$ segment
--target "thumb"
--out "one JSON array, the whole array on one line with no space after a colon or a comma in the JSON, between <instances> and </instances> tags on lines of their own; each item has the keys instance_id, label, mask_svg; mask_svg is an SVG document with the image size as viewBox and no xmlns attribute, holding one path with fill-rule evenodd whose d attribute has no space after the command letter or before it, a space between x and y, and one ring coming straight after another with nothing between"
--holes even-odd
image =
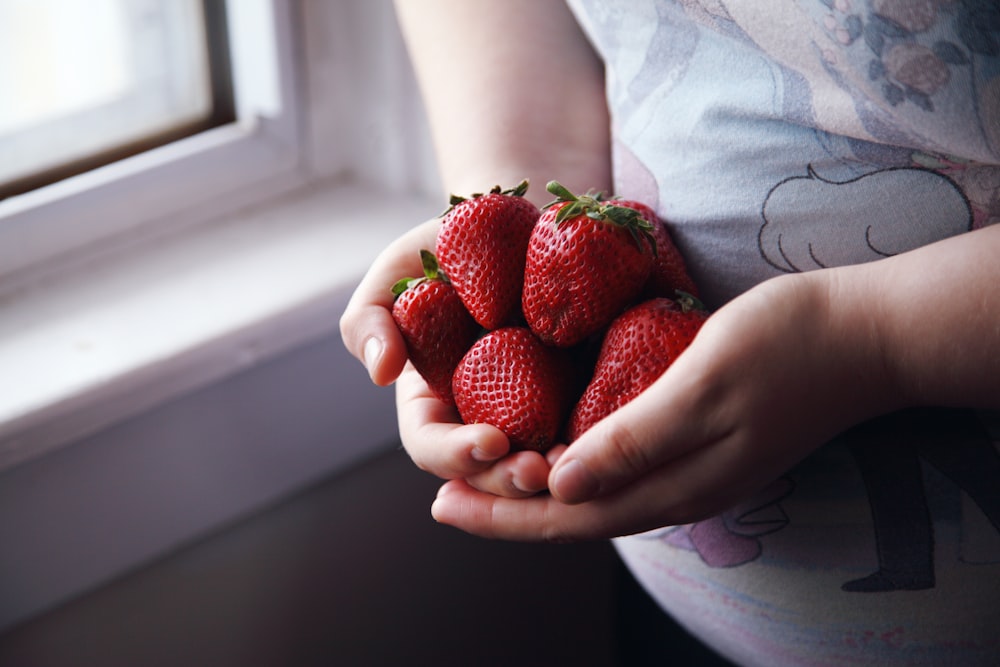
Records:
<instances>
[{"instance_id":1,"label":"thumb","mask_svg":"<svg viewBox=\"0 0 1000 667\"><path fill-rule=\"evenodd\" d=\"M687 454L714 438L707 426L711 421L702 417L694 398L697 392L685 382L678 383L679 374L672 373L677 363L641 394L593 426L568 447L555 463L549 475L549 490L556 499L569 504L576 504L606 495L638 479L667 462Z\"/></svg>"}]
</instances>

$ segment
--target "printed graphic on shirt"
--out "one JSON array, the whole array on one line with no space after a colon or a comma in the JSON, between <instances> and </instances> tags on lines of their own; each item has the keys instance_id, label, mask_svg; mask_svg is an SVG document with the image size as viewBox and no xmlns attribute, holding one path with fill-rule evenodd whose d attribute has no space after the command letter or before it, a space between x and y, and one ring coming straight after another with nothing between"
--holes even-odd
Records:
<instances>
[{"instance_id":1,"label":"printed graphic on shirt","mask_svg":"<svg viewBox=\"0 0 1000 667\"><path fill-rule=\"evenodd\" d=\"M964 511L975 516L950 517L960 527L959 550L952 557L969 564L1000 563L1000 551L984 552L973 542L982 541L981 534L965 534L965 526L977 526L977 518L984 519L993 534L993 542L1000 540L1000 496L995 492L1000 475L1000 456L992 437L972 411L944 409L922 409L899 412L861 424L837 439L850 450L864 484L871 513L875 570L864 576L843 582L840 590L850 593L871 593L927 589L935 587L935 519L926 485L928 465L949 482L952 493L961 493L972 502ZM781 502L791 498L796 486L794 470L743 503L715 517L695 523L646 533L643 539L655 539L675 548L694 552L710 568L730 568L748 565L766 555L766 537L789 526L791 521Z\"/></svg>"},{"instance_id":2,"label":"printed graphic on shirt","mask_svg":"<svg viewBox=\"0 0 1000 667\"><path fill-rule=\"evenodd\" d=\"M787 273L873 260L1000 221L1000 2L988 0L569 0L606 65L616 193L655 203L714 308L763 281ZM711 519L623 538L616 542L631 570L662 606L698 636L740 664L995 664L998 644L994 610L1000 597L999 431L986 432L973 421L948 413L900 424L874 423L820 450L749 502Z\"/></svg>"},{"instance_id":3,"label":"printed graphic on shirt","mask_svg":"<svg viewBox=\"0 0 1000 667\"><path fill-rule=\"evenodd\" d=\"M934 171L914 168L894 168L877 171L843 182L823 178L809 166L804 176L794 176L777 183L768 194L760 211L764 222L758 238L761 255L768 263L782 271L795 272L865 262L895 255L968 230L972 227L972 209L963 193L951 179ZM808 213L803 213L803 205L808 205Z\"/></svg>"},{"instance_id":4,"label":"printed graphic on shirt","mask_svg":"<svg viewBox=\"0 0 1000 667\"><path fill-rule=\"evenodd\" d=\"M908 0L876 0L872 2L853 0L813 0L812 11L820 14L822 24L834 43L838 43L853 65L864 72L871 83L876 103L900 109L910 106L926 114L932 114L950 105L959 89L967 88L978 94L978 107L987 113L965 119L991 139L996 139L997 129L983 122L995 115L998 103L990 93L990 77L996 74L989 65L1000 53L1000 4L987 0L966 0L955 2L912 2ZM835 57L830 57L834 67L840 61ZM997 148L995 141L990 141L993 149Z\"/></svg>"},{"instance_id":5,"label":"printed graphic on shirt","mask_svg":"<svg viewBox=\"0 0 1000 667\"><path fill-rule=\"evenodd\" d=\"M774 275L868 262L895 255L1000 221L1000 4L978 0L911 2L907 0L798 0L764 6L754 0L574 0L573 4L607 64L609 104L613 120L614 172L618 193L652 203L666 221L704 289L718 305ZM996 549L968 559L974 545L1000 543L1000 517L989 491L1000 479L996 437L945 411L933 417L873 424L854 432L852 438L882 443L863 448L844 442L844 467L832 488L853 483L850 525L871 526L871 539L852 532L842 580L833 586L848 593L928 589L947 579L934 566L935 555L951 569L964 562L1000 562ZM787 560L801 544L794 513L801 496L816 493L812 478L801 471L779 480L746 503L712 519L647 534L669 549L690 552L723 576L768 559L769 542ZM938 505L942 496L966 511L942 514ZM849 503L830 503L836 513Z\"/></svg>"},{"instance_id":6,"label":"printed graphic on shirt","mask_svg":"<svg viewBox=\"0 0 1000 667\"><path fill-rule=\"evenodd\" d=\"M1000 477L1000 457L988 433L971 412L939 409L906 411L875 420L858 427L846 435L845 439L858 465L867 490L874 527L878 569L870 575L844 583L841 589L847 592L881 592L932 588L935 584L933 523L920 462L930 464L969 496L996 531L1000 534L1000 494L996 494L996 484Z\"/></svg>"},{"instance_id":7,"label":"printed graphic on shirt","mask_svg":"<svg viewBox=\"0 0 1000 667\"><path fill-rule=\"evenodd\" d=\"M780 530L788 525L790 519L779 503L794 491L794 483L788 477L782 477L748 500L715 517L692 524L671 527L658 534L658 538L674 547L697 552L703 561L711 567L718 568L734 567L750 563L761 556L763 548L762 537Z\"/></svg>"}]
</instances>

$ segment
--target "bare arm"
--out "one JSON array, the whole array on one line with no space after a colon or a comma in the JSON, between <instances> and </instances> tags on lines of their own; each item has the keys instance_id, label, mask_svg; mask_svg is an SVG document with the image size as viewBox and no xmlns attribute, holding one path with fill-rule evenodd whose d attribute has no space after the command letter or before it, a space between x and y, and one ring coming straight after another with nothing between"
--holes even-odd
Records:
<instances>
[{"instance_id":1,"label":"bare arm","mask_svg":"<svg viewBox=\"0 0 1000 667\"><path fill-rule=\"evenodd\" d=\"M510 186L527 177L534 184L529 194L537 202L551 198L544 190L545 181L556 178L574 190L610 189L609 119L604 97L603 67L562 0L396 0L397 14L414 64L428 114L444 187L451 193L468 194L498 184Z\"/></svg>"},{"instance_id":2,"label":"bare arm","mask_svg":"<svg viewBox=\"0 0 1000 667\"><path fill-rule=\"evenodd\" d=\"M856 268L868 272L866 280L876 294L876 312L867 315L879 324L877 334L893 384L890 388L904 405L938 405L1000 409L1000 225L993 226L955 237L870 265ZM846 282L842 299L862 302L843 309L847 317L860 318L864 295L853 282Z\"/></svg>"}]
</instances>

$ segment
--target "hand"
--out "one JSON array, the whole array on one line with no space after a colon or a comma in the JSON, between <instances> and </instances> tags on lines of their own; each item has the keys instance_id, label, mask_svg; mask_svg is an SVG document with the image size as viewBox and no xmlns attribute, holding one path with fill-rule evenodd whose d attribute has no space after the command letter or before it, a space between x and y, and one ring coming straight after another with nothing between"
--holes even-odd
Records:
<instances>
[{"instance_id":1,"label":"hand","mask_svg":"<svg viewBox=\"0 0 1000 667\"><path fill-rule=\"evenodd\" d=\"M434 219L415 228L390 245L374 262L354 293L340 321L342 337L349 351L364 363L373 382L382 386L395 382L398 420L402 444L417 466L444 479L465 479L472 487L485 492L510 497L523 497L546 489L550 463L538 452L510 452L510 443L500 430L488 425L462 425L456 410L435 397L407 359L406 345L391 315L393 299L390 288L401 277L421 275L419 252L422 248L433 249L440 220Z\"/></svg>"},{"instance_id":2,"label":"hand","mask_svg":"<svg viewBox=\"0 0 1000 667\"><path fill-rule=\"evenodd\" d=\"M459 480L444 484L431 510L437 520L483 536L510 539L560 541L607 537L700 520L718 513L772 481L806 455L846 427L893 407L871 332L864 321L847 321L832 304L839 284L836 272L844 269L778 277L746 293L712 315L690 347L647 391L588 431L571 446L553 451L549 486L553 494L515 500L486 494Z\"/></svg>"},{"instance_id":3,"label":"hand","mask_svg":"<svg viewBox=\"0 0 1000 667\"><path fill-rule=\"evenodd\" d=\"M498 185L511 186L526 178L534 185L527 197L540 206L550 199L542 184L556 177L571 190L611 190L610 134L603 65L565 3L525 1L499 3L482 0L397 1L395 6L426 106L442 184L446 192L469 194ZM433 398L406 358L405 345L391 318L389 286L400 277L419 274L418 250L433 247L438 221L431 221L401 238L381 255L362 282L340 321L346 347L366 364L373 381L382 386L396 381L399 425L402 443L418 466L443 478L464 478L473 488L506 496L524 496L546 489L551 462L536 452L512 452L505 434L487 425L461 425L456 412ZM498 35L520 35L518 40L494 39Z\"/></svg>"}]
</instances>

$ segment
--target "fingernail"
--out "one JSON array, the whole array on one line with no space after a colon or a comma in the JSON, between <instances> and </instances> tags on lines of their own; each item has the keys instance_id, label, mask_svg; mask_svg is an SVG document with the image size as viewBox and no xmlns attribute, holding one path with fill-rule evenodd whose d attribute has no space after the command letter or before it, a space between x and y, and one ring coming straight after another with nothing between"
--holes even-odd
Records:
<instances>
[{"instance_id":1,"label":"fingernail","mask_svg":"<svg viewBox=\"0 0 1000 667\"><path fill-rule=\"evenodd\" d=\"M439 488L435 498L440 498L452 492L455 488L453 484L447 482Z\"/></svg>"},{"instance_id":2,"label":"fingernail","mask_svg":"<svg viewBox=\"0 0 1000 667\"><path fill-rule=\"evenodd\" d=\"M526 483L527 482L516 475L514 475L511 480L512 486L519 491L523 493L535 494L543 490L545 488L533 488L533 485Z\"/></svg>"},{"instance_id":3,"label":"fingernail","mask_svg":"<svg viewBox=\"0 0 1000 667\"><path fill-rule=\"evenodd\" d=\"M447 501L443 501L441 498L437 498L432 504L430 510L431 515L434 520L439 523L442 523L447 511Z\"/></svg>"},{"instance_id":4,"label":"fingernail","mask_svg":"<svg viewBox=\"0 0 1000 667\"><path fill-rule=\"evenodd\" d=\"M480 462L489 462L497 460L501 455L496 455L486 451L475 445L471 450L470 454L473 459Z\"/></svg>"},{"instance_id":5,"label":"fingernail","mask_svg":"<svg viewBox=\"0 0 1000 667\"><path fill-rule=\"evenodd\" d=\"M454 503L451 499L447 498L453 487L449 484L445 484L441 489L438 495L432 503L430 510L432 518L437 522L442 523L447 523L449 519L449 514L453 514L454 510Z\"/></svg>"},{"instance_id":6,"label":"fingernail","mask_svg":"<svg viewBox=\"0 0 1000 667\"><path fill-rule=\"evenodd\" d=\"M375 337L371 337L366 340L363 350L364 364L370 374L381 356L383 349L382 341Z\"/></svg>"},{"instance_id":7,"label":"fingernail","mask_svg":"<svg viewBox=\"0 0 1000 667\"><path fill-rule=\"evenodd\" d=\"M599 490L599 482L588 469L577 459L573 459L562 465L556 472L553 482L553 491L555 495L565 502L573 503L586 501L593 497Z\"/></svg>"}]
</instances>

